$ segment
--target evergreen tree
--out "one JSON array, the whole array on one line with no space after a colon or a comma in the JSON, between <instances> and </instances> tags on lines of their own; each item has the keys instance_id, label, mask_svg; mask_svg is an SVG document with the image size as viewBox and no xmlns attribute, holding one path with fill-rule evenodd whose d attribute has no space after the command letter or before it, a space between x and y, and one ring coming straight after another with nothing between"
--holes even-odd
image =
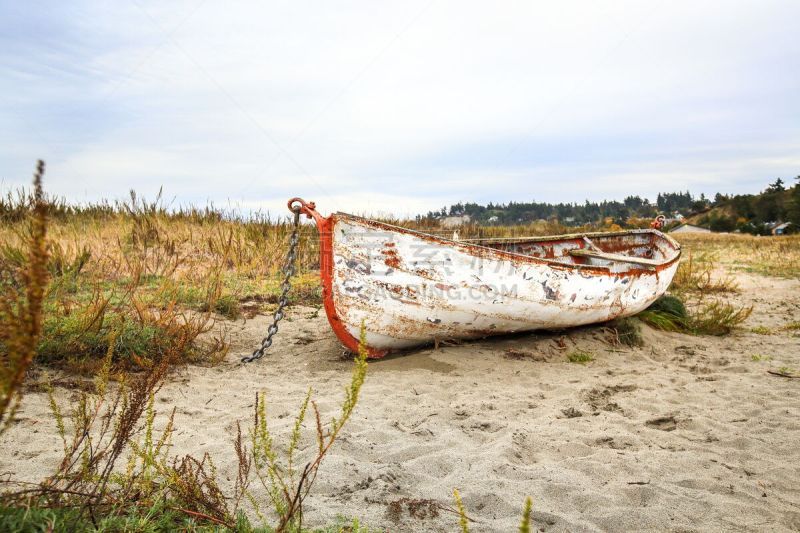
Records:
<instances>
[{"instance_id":1,"label":"evergreen tree","mask_svg":"<svg viewBox=\"0 0 800 533\"><path fill-rule=\"evenodd\" d=\"M798 176L794 179L798 182L792 187L789 205L787 211L787 217L795 226L794 230L796 231L800 230L800 176Z\"/></svg>"}]
</instances>

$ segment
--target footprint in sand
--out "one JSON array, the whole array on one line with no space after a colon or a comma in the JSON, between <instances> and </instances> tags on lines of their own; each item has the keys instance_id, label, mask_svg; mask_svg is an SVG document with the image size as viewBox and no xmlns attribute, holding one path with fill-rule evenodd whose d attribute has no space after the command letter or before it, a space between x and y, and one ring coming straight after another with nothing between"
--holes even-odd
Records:
<instances>
[{"instance_id":1,"label":"footprint in sand","mask_svg":"<svg viewBox=\"0 0 800 533\"><path fill-rule=\"evenodd\" d=\"M623 392L630 392L638 388L634 385L615 385L602 388L594 388L586 390L582 393L585 401L596 411L618 412L624 414L623 410L617 403L610 400L613 395Z\"/></svg>"},{"instance_id":2,"label":"footprint in sand","mask_svg":"<svg viewBox=\"0 0 800 533\"><path fill-rule=\"evenodd\" d=\"M617 437L605 436L595 439L594 445L603 447L607 447L616 450L622 450L635 447L636 443L631 438L625 437Z\"/></svg>"},{"instance_id":3,"label":"footprint in sand","mask_svg":"<svg viewBox=\"0 0 800 533\"><path fill-rule=\"evenodd\" d=\"M672 416L662 416L664 417L659 417L646 421L646 426L653 429L657 429L663 431L674 431L677 427L677 423L676 419Z\"/></svg>"}]
</instances>

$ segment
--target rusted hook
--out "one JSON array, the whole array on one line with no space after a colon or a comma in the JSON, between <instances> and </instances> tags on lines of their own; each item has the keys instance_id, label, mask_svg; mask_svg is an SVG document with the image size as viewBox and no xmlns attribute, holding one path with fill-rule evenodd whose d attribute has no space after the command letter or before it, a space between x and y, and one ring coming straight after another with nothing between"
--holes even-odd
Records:
<instances>
[{"instance_id":1,"label":"rusted hook","mask_svg":"<svg viewBox=\"0 0 800 533\"><path fill-rule=\"evenodd\" d=\"M301 213L306 214L307 218L312 218L315 211L316 206L314 202L307 202L301 198L297 197L291 199L286 203L290 211L294 212L299 210Z\"/></svg>"},{"instance_id":2,"label":"rusted hook","mask_svg":"<svg viewBox=\"0 0 800 533\"><path fill-rule=\"evenodd\" d=\"M651 228L659 230L663 228L665 226L666 222L666 217L663 215L659 215L651 222L650 226Z\"/></svg>"},{"instance_id":3,"label":"rusted hook","mask_svg":"<svg viewBox=\"0 0 800 533\"><path fill-rule=\"evenodd\" d=\"M300 213L304 214L310 219L314 219L318 225L325 219L315 210L316 206L315 202L307 202L301 198L296 197L289 200L287 203L289 210L293 212L299 211Z\"/></svg>"}]
</instances>

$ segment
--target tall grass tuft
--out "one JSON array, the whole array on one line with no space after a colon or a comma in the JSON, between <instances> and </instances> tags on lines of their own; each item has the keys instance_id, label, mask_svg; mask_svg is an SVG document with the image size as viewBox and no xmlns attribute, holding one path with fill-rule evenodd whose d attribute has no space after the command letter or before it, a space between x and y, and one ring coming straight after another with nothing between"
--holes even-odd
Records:
<instances>
[{"instance_id":1,"label":"tall grass tuft","mask_svg":"<svg viewBox=\"0 0 800 533\"><path fill-rule=\"evenodd\" d=\"M462 533L469 533L468 518L461 498L458 490L454 488L453 494L458 512L459 516L459 522L460 528Z\"/></svg>"},{"instance_id":2,"label":"tall grass tuft","mask_svg":"<svg viewBox=\"0 0 800 533\"><path fill-rule=\"evenodd\" d=\"M285 456L281 458L267 423L266 404L263 394L257 396L253 428L251 432L252 464L255 476L269 496L273 512L278 518L277 531L302 531L303 513L303 504L315 482L321 464L355 409L367 371L366 329L362 323L358 355L355 359L350 385L345 389L345 397L340 408L339 416L333 418L325 425L316 402L311 399L311 389L306 395L298 412ZM316 430L316 449L302 470L295 467L301 430L309 404L313 408ZM251 495L248 499L254 504L256 513L264 517L264 510Z\"/></svg>"},{"instance_id":3,"label":"tall grass tuft","mask_svg":"<svg viewBox=\"0 0 800 533\"><path fill-rule=\"evenodd\" d=\"M752 307L739 307L721 300L702 301L688 309L681 299L673 295L665 295L658 299L646 310L637 315L639 319L658 329L668 331L689 333L699 335L724 335L729 333L747 319L752 312Z\"/></svg>"},{"instance_id":4,"label":"tall grass tuft","mask_svg":"<svg viewBox=\"0 0 800 533\"><path fill-rule=\"evenodd\" d=\"M692 332L700 334L720 336L728 334L747 319L753 311L753 307L738 307L730 303L718 300L714 300L700 305L698 309L693 312L691 316L690 327Z\"/></svg>"},{"instance_id":5,"label":"tall grass tuft","mask_svg":"<svg viewBox=\"0 0 800 533\"><path fill-rule=\"evenodd\" d=\"M649 307L644 311L637 315L639 319L658 329L669 331L689 331L689 316L684 303L681 299L673 295L664 295L658 299Z\"/></svg>"},{"instance_id":6,"label":"tall grass tuft","mask_svg":"<svg viewBox=\"0 0 800 533\"><path fill-rule=\"evenodd\" d=\"M48 255L46 247L47 216L42 183L46 164L39 159L33 181L34 192L32 218L25 237L27 249L24 267L21 271L11 268L0 258L0 433L7 428L19 406L21 399L21 388L27 371L34 359L42 328L43 303L48 277Z\"/></svg>"},{"instance_id":7,"label":"tall grass tuft","mask_svg":"<svg viewBox=\"0 0 800 533\"><path fill-rule=\"evenodd\" d=\"M715 276L713 272L714 265L718 264L717 254L702 253L698 255L690 250L686 259L682 260L671 284L671 290L677 294L692 293L699 293L703 295L739 292L739 287L734 278L728 275Z\"/></svg>"},{"instance_id":8,"label":"tall grass tuft","mask_svg":"<svg viewBox=\"0 0 800 533\"><path fill-rule=\"evenodd\" d=\"M530 496L526 498L525 505L523 512L523 515L519 530L520 533L530 533L530 527L532 507L532 500Z\"/></svg>"}]
</instances>

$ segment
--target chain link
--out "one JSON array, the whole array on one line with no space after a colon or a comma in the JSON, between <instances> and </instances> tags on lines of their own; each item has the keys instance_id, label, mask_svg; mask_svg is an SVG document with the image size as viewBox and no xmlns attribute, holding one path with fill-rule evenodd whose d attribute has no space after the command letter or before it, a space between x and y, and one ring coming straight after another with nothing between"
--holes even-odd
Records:
<instances>
[{"instance_id":1,"label":"chain link","mask_svg":"<svg viewBox=\"0 0 800 533\"><path fill-rule=\"evenodd\" d=\"M281 285L281 294L278 303L278 307L273 315L273 321L267 330L267 334L262 340L259 348L255 350L251 356L242 357L241 362L246 363L254 361L263 357L266 351L272 344L272 339L278 331L278 324L285 316L284 310L288 303L288 294L291 287L290 279L295 274L296 270L295 266L297 247L299 240L299 234L300 206L293 206L292 210L294 214L293 230L290 239L289 251L283 269L284 278Z\"/></svg>"}]
</instances>

